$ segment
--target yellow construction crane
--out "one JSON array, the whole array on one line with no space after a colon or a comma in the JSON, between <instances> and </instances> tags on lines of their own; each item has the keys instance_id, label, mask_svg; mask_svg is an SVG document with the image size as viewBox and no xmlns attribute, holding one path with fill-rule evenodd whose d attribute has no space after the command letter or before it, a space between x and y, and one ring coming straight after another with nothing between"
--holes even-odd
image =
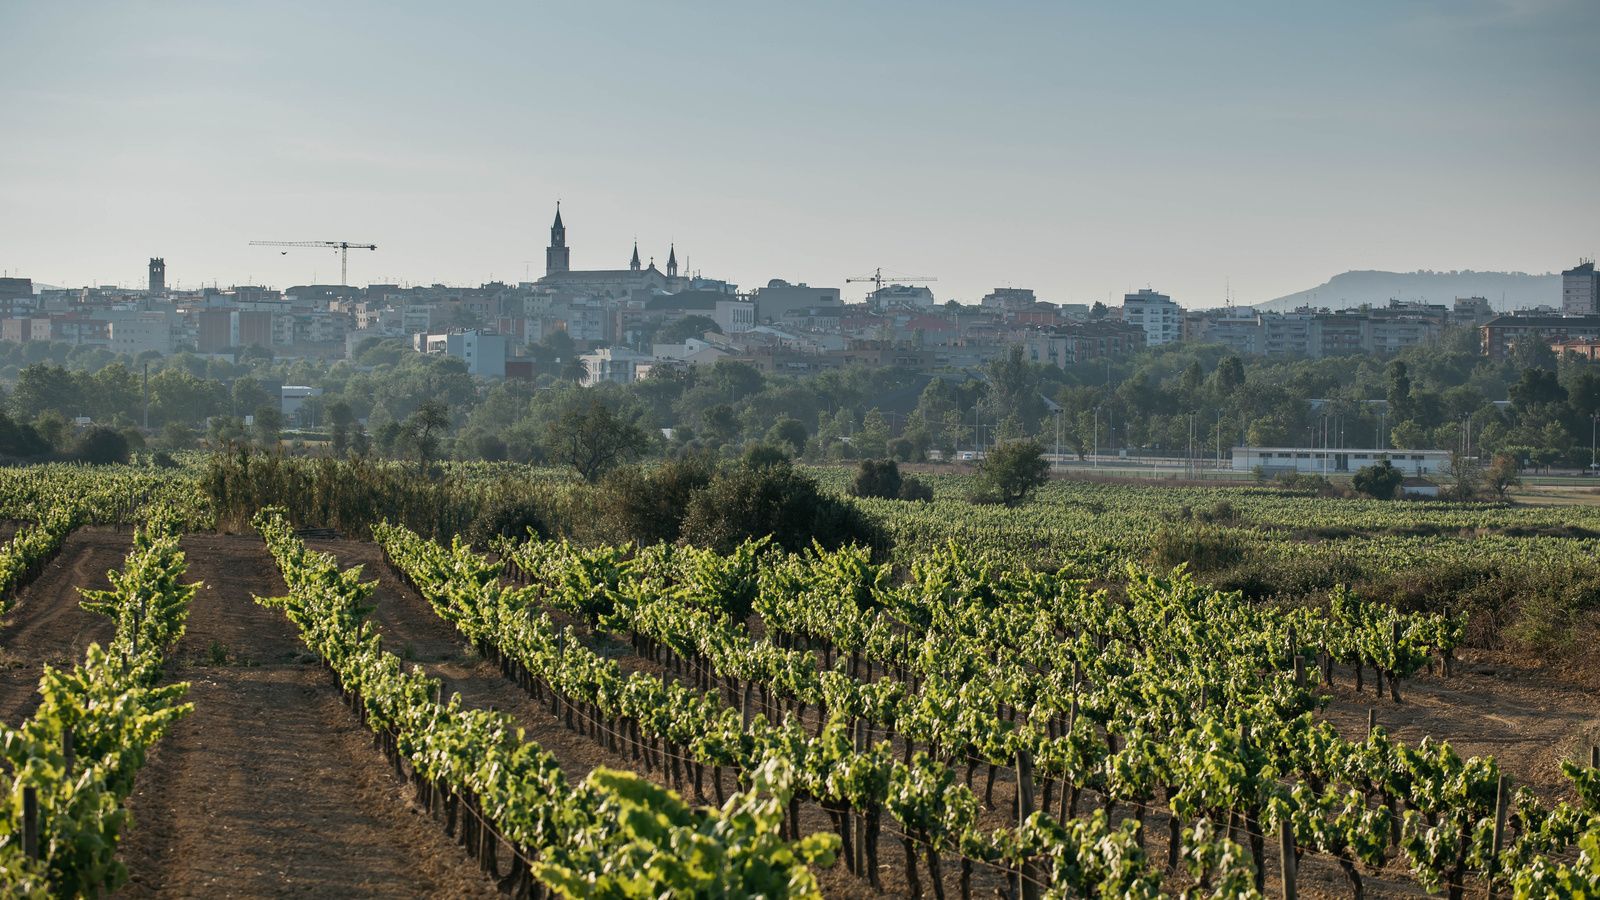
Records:
<instances>
[{"instance_id":1,"label":"yellow construction crane","mask_svg":"<svg viewBox=\"0 0 1600 900\"><path fill-rule=\"evenodd\" d=\"M338 241L304 241L296 242L274 241L251 241L249 245L256 246L323 248L339 250L341 257L341 286L347 285L347 255L349 249L377 250L376 245Z\"/></svg>"}]
</instances>

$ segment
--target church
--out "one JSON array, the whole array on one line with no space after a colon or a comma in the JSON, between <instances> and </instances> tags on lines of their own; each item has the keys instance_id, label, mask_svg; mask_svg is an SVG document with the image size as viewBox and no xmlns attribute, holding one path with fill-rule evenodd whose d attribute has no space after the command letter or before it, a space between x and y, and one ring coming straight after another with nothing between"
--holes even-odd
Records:
<instances>
[{"instance_id":1,"label":"church","mask_svg":"<svg viewBox=\"0 0 1600 900\"><path fill-rule=\"evenodd\" d=\"M665 271L657 270L653 258L647 266L642 266L636 242L627 269L573 270L570 266L570 249L566 242L566 234L558 202L546 255L546 275L536 282L537 286L560 294L591 297L630 298L638 291L675 293L688 289L691 278L679 275L675 246L670 248Z\"/></svg>"}]
</instances>

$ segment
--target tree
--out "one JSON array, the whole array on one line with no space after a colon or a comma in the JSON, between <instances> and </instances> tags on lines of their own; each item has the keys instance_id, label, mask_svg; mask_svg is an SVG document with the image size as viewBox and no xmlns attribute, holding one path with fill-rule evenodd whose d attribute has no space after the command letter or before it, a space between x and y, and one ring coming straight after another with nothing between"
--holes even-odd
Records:
<instances>
[{"instance_id":1,"label":"tree","mask_svg":"<svg viewBox=\"0 0 1600 900\"><path fill-rule=\"evenodd\" d=\"M707 487L695 493L682 523L682 540L729 554L746 540L770 536L776 545L794 554L805 550L815 541L828 550L849 544L880 546L884 539L878 528L858 507L843 499L823 492L812 479L787 465L755 469L737 465L718 474Z\"/></svg>"},{"instance_id":2,"label":"tree","mask_svg":"<svg viewBox=\"0 0 1600 900\"><path fill-rule=\"evenodd\" d=\"M10 458L23 459L37 458L47 455L51 449L49 442L40 435L32 425L15 421L0 411L0 459Z\"/></svg>"},{"instance_id":3,"label":"tree","mask_svg":"<svg viewBox=\"0 0 1600 900\"><path fill-rule=\"evenodd\" d=\"M899 497L902 484L902 477L897 463L890 459L864 459L859 463L855 477L848 490L852 496L873 498L892 499Z\"/></svg>"},{"instance_id":4,"label":"tree","mask_svg":"<svg viewBox=\"0 0 1600 900\"><path fill-rule=\"evenodd\" d=\"M711 482L717 471L714 461L706 455L693 454L679 459L668 461L647 471L638 466L623 467L609 472L602 481L599 502L602 526L612 541L629 540L644 545L675 542L679 539L684 518L694 496Z\"/></svg>"},{"instance_id":5,"label":"tree","mask_svg":"<svg viewBox=\"0 0 1600 900\"><path fill-rule=\"evenodd\" d=\"M649 446L649 436L635 423L621 418L606 404L598 399L591 399L586 404L578 403L569 407L559 418L547 424L545 439L546 449L551 459L561 464L572 466L586 482L595 483L608 471L620 464L643 453Z\"/></svg>"},{"instance_id":6,"label":"tree","mask_svg":"<svg viewBox=\"0 0 1600 900\"><path fill-rule=\"evenodd\" d=\"M277 448L284 421L280 407L276 404L268 403L257 408L253 414L253 426L256 431L258 441L263 448L272 449Z\"/></svg>"},{"instance_id":7,"label":"tree","mask_svg":"<svg viewBox=\"0 0 1600 900\"><path fill-rule=\"evenodd\" d=\"M1408 368L1405 362L1397 360L1390 364L1388 371L1389 382L1387 396L1390 416L1396 420L1408 418L1410 413L1411 391L1412 386Z\"/></svg>"},{"instance_id":8,"label":"tree","mask_svg":"<svg viewBox=\"0 0 1600 900\"><path fill-rule=\"evenodd\" d=\"M1447 473L1452 481L1450 495L1453 500L1472 500L1477 498L1483 488L1484 472L1477 458L1468 456L1460 452L1453 452Z\"/></svg>"},{"instance_id":9,"label":"tree","mask_svg":"<svg viewBox=\"0 0 1600 900\"><path fill-rule=\"evenodd\" d=\"M429 462L438 457L439 435L449 428L449 411L441 400L426 400L407 418L404 428L405 439L416 451L420 470L427 471Z\"/></svg>"},{"instance_id":10,"label":"tree","mask_svg":"<svg viewBox=\"0 0 1600 900\"><path fill-rule=\"evenodd\" d=\"M343 455L349 447L350 429L355 420L353 412L348 403L340 398L329 403L326 409L327 417L331 427L331 441L334 454Z\"/></svg>"},{"instance_id":11,"label":"tree","mask_svg":"<svg viewBox=\"0 0 1600 900\"><path fill-rule=\"evenodd\" d=\"M79 460L96 465L107 465L128 462L130 452L127 438L115 429L102 426L96 426L87 430L78 441L74 454Z\"/></svg>"},{"instance_id":12,"label":"tree","mask_svg":"<svg viewBox=\"0 0 1600 900\"><path fill-rule=\"evenodd\" d=\"M1230 355L1222 360L1218 365L1214 375L1218 389L1218 400L1223 399L1234 390L1245 383L1245 370L1241 358L1236 355Z\"/></svg>"},{"instance_id":13,"label":"tree","mask_svg":"<svg viewBox=\"0 0 1600 900\"><path fill-rule=\"evenodd\" d=\"M858 454L863 457L881 457L886 455L890 433L889 425L881 411L874 406L863 418L861 427L852 440L852 444Z\"/></svg>"},{"instance_id":14,"label":"tree","mask_svg":"<svg viewBox=\"0 0 1600 900\"><path fill-rule=\"evenodd\" d=\"M766 443L753 443L746 447L741 459L743 465L750 468L762 468L792 465L792 459L786 445L777 445Z\"/></svg>"},{"instance_id":15,"label":"tree","mask_svg":"<svg viewBox=\"0 0 1600 900\"><path fill-rule=\"evenodd\" d=\"M190 448L194 441L194 434L187 426L179 422L169 422L162 428L158 442L158 446L162 449L169 451L176 451Z\"/></svg>"},{"instance_id":16,"label":"tree","mask_svg":"<svg viewBox=\"0 0 1600 900\"><path fill-rule=\"evenodd\" d=\"M1531 337L1515 340L1511 348L1510 361L1516 370L1539 369L1553 372L1558 366L1558 357L1547 341Z\"/></svg>"},{"instance_id":17,"label":"tree","mask_svg":"<svg viewBox=\"0 0 1600 900\"><path fill-rule=\"evenodd\" d=\"M55 411L69 418L82 414L84 404L82 387L73 373L59 366L37 364L25 367L17 375L17 381L11 397L11 403L18 416L30 418L46 411Z\"/></svg>"},{"instance_id":18,"label":"tree","mask_svg":"<svg viewBox=\"0 0 1600 900\"><path fill-rule=\"evenodd\" d=\"M1358 491L1376 499L1393 499L1404 478L1404 474L1393 466L1389 459L1383 459L1378 464L1364 467L1358 470L1352 478L1352 486Z\"/></svg>"},{"instance_id":19,"label":"tree","mask_svg":"<svg viewBox=\"0 0 1600 900\"><path fill-rule=\"evenodd\" d=\"M790 452L795 455L803 453L808 438L808 434L804 424L797 419L790 416L785 415L779 417L767 431L765 439L770 444L785 444L792 448Z\"/></svg>"},{"instance_id":20,"label":"tree","mask_svg":"<svg viewBox=\"0 0 1600 900\"><path fill-rule=\"evenodd\" d=\"M1520 467L1516 456L1510 453L1500 453L1495 456L1486 473L1486 482L1497 498L1503 500L1507 497L1510 488L1521 484Z\"/></svg>"},{"instance_id":21,"label":"tree","mask_svg":"<svg viewBox=\"0 0 1600 900\"><path fill-rule=\"evenodd\" d=\"M990 390L987 403L990 415L998 422L1015 416L1019 433L1037 425L1045 410L1044 402L1039 393L1039 367L1026 360L1021 345L1013 345L1007 353L990 361L986 373Z\"/></svg>"},{"instance_id":22,"label":"tree","mask_svg":"<svg viewBox=\"0 0 1600 900\"><path fill-rule=\"evenodd\" d=\"M703 315L689 315L663 326L655 335L655 342L663 344L683 344L690 338L699 338L708 332L721 333L721 329L713 319Z\"/></svg>"},{"instance_id":23,"label":"tree","mask_svg":"<svg viewBox=\"0 0 1600 900\"><path fill-rule=\"evenodd\" d=\"M498 435L481 431L475 438L472 444L472 448L475 458L493 462L507 460L509 451L506 442Z\"/></svg>"},{"instance_id":24,"label":"tree","mask_svg":"<svg viewBox=\"0 0 1600 900\"><path fill-rule=\"evenodd\" d=\"M1048 482L1049 462L1044 458L1042 446L1033 440L1019 440L1000 443L991 449L979 467L980 499L991 499L1011 507L1021 503L1037 488Z\"/></svg>"},{"instance_id":25,"label":"tree","mask_svg":"<svg viewBox=\"0 0 1600 900\"><path fill-rule=\"evenodd\" d=\"M1567 390L1560 384L1556 372L1546 369L1529 367L1523 370L1519 381L1509 388L1509 397L1520 416L1526 416L1538 407L1549 404L1564 404L1568 398Z\"/></svg>"}]
</instances>

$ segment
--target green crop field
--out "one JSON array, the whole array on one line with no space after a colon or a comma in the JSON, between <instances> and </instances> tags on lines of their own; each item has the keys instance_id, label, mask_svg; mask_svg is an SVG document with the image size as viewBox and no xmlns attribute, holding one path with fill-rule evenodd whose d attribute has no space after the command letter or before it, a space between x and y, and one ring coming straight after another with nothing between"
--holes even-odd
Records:
<instances>
[{"instance_id":1,"label":"green crop field","mask_svg":"<svg viewBox=\"0 0 1600 900\"><path fill-rule=\"evenodd\" d=\"M851 498L845 469L802 470L865 540L807 543L753 534L697 547L689 513L678 541L636 542L626 512L647 499L545 470L502 464L449 465L431 476L401 464L242 458L187 460L177 468L52 466L0 469L0 598L4 598L0 871L9 896L254 894L284 883L314 892L609 897L1005 896L1093 897L1471 894L1583 897L1600 893L1600 721L1588 679L1600 588L1600 509L1580 504L1379 502L1235 483L1201 487L1054 479L1019 506L974 502L972 475L930 473L927 502ZM295 871L273 869L274 841L295 843Z\"/></svg>"}]
</instances>

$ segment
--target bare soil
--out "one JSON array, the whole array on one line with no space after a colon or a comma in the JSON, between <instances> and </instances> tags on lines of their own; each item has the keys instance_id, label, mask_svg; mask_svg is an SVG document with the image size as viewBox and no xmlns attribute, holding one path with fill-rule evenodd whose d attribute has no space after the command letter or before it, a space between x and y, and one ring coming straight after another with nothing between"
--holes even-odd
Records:
<instances>
[{"instance_id":1,"label":"bare soil","mask_svg":"<svg viewBox=\"0 0 1600 900\"><path fill-rule=\"evenodd\" d=\"M367 731L344 706L331 675L308 654L282 611L254 604L251 595L276 596L286 591L264 546L255 537L198 535L184 538L190 578L203 581L170 668L173 678L189 681L193 710L157 745L129 803L133 821L120 850L132 878L119 894L128 897L306 896L489 897L496 893L491 883L419 808L414 807L402 782L393 777Z\"/></svg>"},{"instance_id":2,"label":"bare soil","mask_svg":"<svg viewBox=\"0 0 1600 900\"><path fill-rule=\"evenodd\" d=\"M569 780L580 781L597 766L634 771L662 785L671 787L666 774L658 769L649 772L627 752L613 752L599 740L568 728L562 720L504 676L496 666L480 658L450 623L438 616L424 598L398 580L387 565L377 544L342 541L308 541L308 546L337 555L343 566L362 565L364 576L379 582L372 600L375 607L371 618L382 636L385 648L424 667L428 674L443 680L446 692L460 693L463 702L480 708L492 708L512 715L525 731L526 737L556 756ZM869 884L852 876L842 863L817 873L827 897L873 897ZM879 844L881 874L887 896L904 895L903 850L886 834ZM658 675L661 668L634 654L627 645L610 642L601 650L616 658L625 671L652 670ZM801 828L804 833L832 829L828 815L812 803L801 807ZM715 803L710 770L705 770L704 798L695 798L690 787L685 796L692 802ZM729 796L738 789L734 774L723 774L723 788ZM954 878L948 880L954 897Z\"/></svg>"},{"instance_id":3,"label":"bare soil","mask_svg":"<svg viewBox=\"0 0 1600 900\"><path fill-rule=\"evenodd\" d=\"M114 633L110 619L81 608L79 588L108 589L107 572L120 566L131 545L131 535L101 528L82 528L69 535L57 557L17 597L0 628L0 720L14 727L32 715L40 700L36 689L44 666L67 667L80 662L89 643L106 644Z\"/></svg>"},{"instance_id":4,"label":"bare soil","mask_svg":"<svg viewBox=\"0 0 1600 900\"><path fill-rule=\"evenodd\" d=\"M1337 667L1332 688L1322 689L1333 698L1323 713L1347 739L1360 740L1366 735L1368 709L1376 709L1378 723L1394 737L1412 745L1426 737L1448 741L1463 757L1492 755L1517 784L1530 786L1548 799L1567 796L1569 786L1558 765L1564 760L1587 763L1589 746L1600 744L1600 706L1593 692L1570 675L1539 666L1504 652L1461 650L1450 678L1423 673L1400 684L1401 704L1392 703L1387 693L1380 699L1374 694L1370 670L1363 693L1355 693L1352 673Z\"/></svg>"},{"instance_id":5,"label":"bare soil","mask_svg":"<svg viewBox=\"0 0 1600 900\"><path fill-rule=\"evenodd\" d=\"M492 896L493 885L418 807L341 700L331 677L307 652L281 612L252 603L251 594L276 595L285 590L265 549L253 536L194 535L184 539L190 578L205 581L171 665L172 679L189 681L194 711L157 745L129 803L133 818L120 853L132 875L123 896ZM1352 692L1350 674L1339 670L1325 715L1349 738L1362 736L1368 706L1377 705L1379 721L1408 743L1426 736L1449 740L1464 754L1494 753L1517 779L1555 797L1565 789L1556 764L1561 758L1578 758L1600 738L1600 718L1590 693L1569 676L1502 655L1463 652L1454 678L1422 675L1402 685L1403 704ZM570 728L475 654L453 628L391 574L373 543L313 541L378 581L373 618L388 649L423 666L469 704L509 712L526 730L526 736L555 754L569 777L580 780L597 764L640 771L643 766ZM109 623L80 609L76 585L105 586L104 571L119 565L129 537L99 528L74 533L58 558L24 593L0 629L0 712L13 724L34 707L39 666L74 662L89 641L109 638ZM1348 897L1343 877L1330 861L1307 855L1299 879L1301 897ZM881 873L887 897L907 894L903 849L887 832L880 842ZM1397 867L1366 880L1369 897L1420 896L1422 892ZM818 874L828 896L866 896L872 891L841 864ZM1015 777L1002 769L984 824L1008 822ZM603 643L626 670L676 677L619 642ZM1155 860L1165 858L1165 818L1157 811L1147 819L1147 848ZM823 811L809 804L801 818L807 833L832 827ZM990 895L998 877L980 870L974 874L974 895ZM957 861L945 859L946 896L956 897ZM1276 859L1268 863L1269 893L1276 893ZM1100 798L1087 793L1080 810L1087 812ZM982 797L983 771L973 783Z\"/></svg>"}]
</instances>

